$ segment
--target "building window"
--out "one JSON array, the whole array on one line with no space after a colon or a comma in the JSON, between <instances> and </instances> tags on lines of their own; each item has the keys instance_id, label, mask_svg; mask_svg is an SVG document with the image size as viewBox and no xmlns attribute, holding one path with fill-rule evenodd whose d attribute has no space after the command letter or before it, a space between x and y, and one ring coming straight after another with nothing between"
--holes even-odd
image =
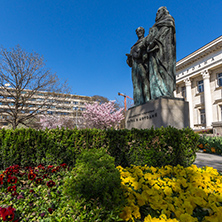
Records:
<instances>
[{"instance_id":1,"label":"building window","mask_svg":"<svg viewBox=\"0 0 222 222\"><path fill-rule=\"evenodd\" d=\"M184 98L186 98L186 87L185 86L181 88L182 96Z\"/></svg>"},{"instance_id":2,"label":"building window","mask_svg":"<svg viewBox=\"0 0 222 222\"><path fill-rule=\"evenodd\" d=\"M218 85L219 87L222 86L222 73L218 74Z\"/></svg>"},{"instance_id":3,"label":"building window","mask_svg":"<svg viewBox=\"0 0 222 222\"><path fill-rule=\"evenodd\" d=\"M206 122L205 113L205 109L201 109L200 112L200 122L201 124L205 124Z\"/></svg>"},{"instance_id":4,"label":"building window","mask_svg":"<svg viewBox=\"0 0 222 222\"><path fill-rule=\"evenodd\" d=\"M198 82L198 93L200 93L204 91L204 87L203 80L199 81Z\"/></svg>"}]
</instances>

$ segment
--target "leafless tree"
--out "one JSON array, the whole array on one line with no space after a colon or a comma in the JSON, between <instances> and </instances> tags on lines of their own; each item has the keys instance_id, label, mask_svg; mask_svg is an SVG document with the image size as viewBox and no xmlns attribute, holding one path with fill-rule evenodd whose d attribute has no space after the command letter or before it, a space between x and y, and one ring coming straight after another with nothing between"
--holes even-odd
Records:
<instances>
[{"instance_id":1,"label":"leafless tree","mask_svg":"<svg viewBox=\"0 0 222 222\"><path fill-rule=\"evenodd\" d=\"M98 95L94 95L92 98L93 100L99 102L101 104L107 102L109 102L109 99L105 97Z\"/></svg>"},{"instance_id":2,"label":"leafless tree","mask_svg":"<svg viewBox=\"0 0 222 222\"><path fill-rule=\"evenodd\" d=\"M0 112L5 121L12 125L14 130L20 123L26 125L29 121L34 119L37 115L45 113L52 106L55 99L55 93L68 93L67 83L61 84L56 74L51 72L50 69L45 68L44 58L35 52L30 53L25 51L18 44L16 47L9 50L1 47L0 52L0 97L1 107Z\"/></svg>"},{"instance_id":3,"label":"leafless tree","mask_svg":"<svg viewBox=\"0 0 222 222\"><path fill-rule=\"evenodd\" d=\"M106 97L105 97L98 95L94 95L93 97L92 95L92 100L95 101L99 102L99 104L105 103L109 102L109 99ZM120 102L116 99L114 100L116 101L114 107L118 110L123 107L121 103L122 102Z\"/></svg>"}]
</instances>

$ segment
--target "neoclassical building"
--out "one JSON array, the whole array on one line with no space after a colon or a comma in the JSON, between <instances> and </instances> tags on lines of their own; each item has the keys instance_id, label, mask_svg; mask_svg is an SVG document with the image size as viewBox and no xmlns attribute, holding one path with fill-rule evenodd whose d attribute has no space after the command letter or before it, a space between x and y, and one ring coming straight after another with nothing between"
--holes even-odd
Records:
<instances>
[{"instance_id":1,"label":"neoclassical building","mask_svg":"<svg viewBox=\"0 0 222 222\"><path fill-rule=\"evenodd\" d=\"M189 102L190 118L190 127L194 129L205 129L214 128L214 132L219 131L222 126L222 35L214 40L180 60L176 64L176 86L175 97L183 97Z\"/></svg>"}]
</instances>

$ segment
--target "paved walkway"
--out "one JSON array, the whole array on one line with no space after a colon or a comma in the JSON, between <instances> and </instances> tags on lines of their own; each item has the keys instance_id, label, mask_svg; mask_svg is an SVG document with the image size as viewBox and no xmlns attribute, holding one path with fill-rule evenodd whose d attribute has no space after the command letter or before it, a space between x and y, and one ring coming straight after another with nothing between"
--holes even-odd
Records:
<instances>
[{"instance_id":1,"label":"paved walkway","mask_svg":"<svg viewBox=\"0 0 222 222\"><path fill-rule=\"evenodd\" d=\"M209 166L214 168L221 172L222 172L222 156L212 154L204 153L197 152L196 154L197 156L195 162L193 164L197 165L197 167Z\"/></svg>"}]
</instances>

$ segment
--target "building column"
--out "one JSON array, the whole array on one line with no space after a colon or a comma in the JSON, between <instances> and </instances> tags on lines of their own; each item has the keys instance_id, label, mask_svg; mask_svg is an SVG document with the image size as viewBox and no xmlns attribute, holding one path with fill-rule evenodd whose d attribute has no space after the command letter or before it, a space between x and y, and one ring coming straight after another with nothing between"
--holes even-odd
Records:
<instances>
[{"instance_id":1,"label":"building column","mask_svg":"<svg viewBox=\"0 0 222 222\"><path fill-rule=\"evenodd\" d=\"M201 73L202 77L203 77L204 87L204 98L205 108L206 124L206 128L212 128L212 103L211 99L210 82L210 75L209 70L205 70L205 71Z\"/></svg>"},{"instance_id":2,"label":"building column","mask_svg":"<svg viewBox=\"0 0 222 222\"><path fill-rule=\"evenodd\" d=\"M190 128L194 128L193 117L193 106L192 97L191 86L191 82L189 78L187 78L183 81L185 82L186 90L186 101L189 102L189 114L190 124Z\"/></svg>"}]
</instances>

